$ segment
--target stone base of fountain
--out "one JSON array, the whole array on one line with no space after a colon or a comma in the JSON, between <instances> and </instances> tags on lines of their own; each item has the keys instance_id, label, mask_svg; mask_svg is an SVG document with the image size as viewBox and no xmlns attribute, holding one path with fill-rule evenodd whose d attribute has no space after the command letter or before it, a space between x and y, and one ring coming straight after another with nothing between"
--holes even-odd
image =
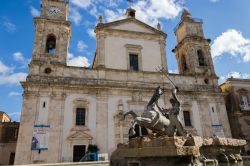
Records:
<instances>
[{"instance_id":1,"label":"stone base of fountain","mask_svg":"<svg viewBox=\"0 0 250 166\"><path fill-rule=\"evenodd\" d=\"M242 161L241 150L246 143L246 141L237 139L227 138L223 138L215 137L207 139L195 136L187 137L179 137L159 137L151 139L147 137L137 138L131 139L128 144L119 144L117 148L111 156L111 166L162 166L164 165L171 166L208 165L218 165L218 163L226 163Z\"/></svg>"}]
</instances>

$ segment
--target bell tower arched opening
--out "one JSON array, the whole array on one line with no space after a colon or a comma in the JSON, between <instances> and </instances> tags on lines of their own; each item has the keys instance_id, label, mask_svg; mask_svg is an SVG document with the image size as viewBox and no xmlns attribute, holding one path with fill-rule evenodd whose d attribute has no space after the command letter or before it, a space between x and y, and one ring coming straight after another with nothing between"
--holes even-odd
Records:
<instances>
[{"instance_id":1,"label":"bell tower arched opening","mask_svg":"<svg viewBox=\"0 0 250 166\"><path fill-rule=\"evenodd\" d=\"M202 50L197 50L197 53L199 66L206 66L205 59L204 55L203 54Z\"/></svg>"},{"instance_id":2,"label":"bell tower arched opening","mask_svg":"<svg viewBox=\"0 0 250 166\"><path fill-rule=\"evenodd\" d=\"M56 54L56 39L55 35L51 34L47 36L46 45L46 53L51 54Z\"/></svg>"},{"instance_id":3,"label":"bell tower arched opening","mask_svg":"<svg viewBox=\"0 0 250 166\"><path fill-rule=\"evenodd\" d=\"M182 55L181 60L182 72L185 73L188 69L186 61L185 55Z\"/></svg>"}]
</instances>

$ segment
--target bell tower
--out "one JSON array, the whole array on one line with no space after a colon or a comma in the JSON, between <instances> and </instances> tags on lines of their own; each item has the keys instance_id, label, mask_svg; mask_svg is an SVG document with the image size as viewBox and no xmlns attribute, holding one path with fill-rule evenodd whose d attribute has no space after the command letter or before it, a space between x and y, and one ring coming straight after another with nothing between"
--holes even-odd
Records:
<instances>
[{"instance_id":1,"label":"bell tower","mask_svg":"<svg viewBox=\"0 0 250 166\"><path fill-rule=\"evenodd\" d=\"M177 38L177 45L173 51L176 55L176 57L180 74L189 75L200 75L208 77L212 77L215 78L216 76L214 69L213 63L210 50L210 39L206 39L204 36L202 25L202 20L198 19L192 18L191 14L185 8L182 14L180 23L178 25L175 30L175 34Z\"/></svg>"},{"instance_id":2,"label":"bell tower","mask_svg":"<svg viewBox=\"0 0 250 166\"><path fill-rule=\"evenodd\" d=\"M66 65L69 42L71 37L71 25L68 20L69 10L69 4L68 0L42 0L41 11L41 16L34 18L35 30L35 35L33 52L32 59L30 66L31 71L32 70L32 66L38 64L38 65L45 64L55 64Z\"/></svg>"}]
</instances>

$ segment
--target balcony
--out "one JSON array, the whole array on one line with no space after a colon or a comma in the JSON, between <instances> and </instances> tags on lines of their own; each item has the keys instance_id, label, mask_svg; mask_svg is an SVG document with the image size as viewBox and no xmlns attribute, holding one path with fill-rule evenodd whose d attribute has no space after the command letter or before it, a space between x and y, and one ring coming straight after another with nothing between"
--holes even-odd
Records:
<instances>
[{"instance_id":1,"label":"balcony","mask_svg":"<svg viewBox=\"0 0 250 166\"><path fill-rule=\"evenodd\" d=\"M240 105L240 107L242 111L250 111L250 103L246 104Z\"/></svg>"}]
</instances>

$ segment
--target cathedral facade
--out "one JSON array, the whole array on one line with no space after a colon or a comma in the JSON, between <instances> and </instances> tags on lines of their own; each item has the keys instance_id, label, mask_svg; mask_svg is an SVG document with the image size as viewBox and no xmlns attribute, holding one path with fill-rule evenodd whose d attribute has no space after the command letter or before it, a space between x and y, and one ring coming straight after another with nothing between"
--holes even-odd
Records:
<instances>
[{"instance_id":1,"label":"cathedral facade","mask_svg":"<svg viewBox=\"0 0 250 166\"><path fill-rule=\"evenodd\" d=\"M127 18L103 24L101 16L95 29L96 37L96 52L92 68L75 67L67 66L68 47L71 36L71 25L68 19L69 11L68 2L63 0L43 0L41 16L34 19L35 27L35 35L32 59L29 65L29 71L26 81L21 83L24 89L21 119L16 153L15 164L68 162L77 161L84 155L88 144L96 144L99 148L101 153L106 153L110 154L115 150L118 143L126 143L128 139L128 133L131 117L122 122L120 120L122 114L132 110L139 115L145 110L148 102L157 86L164 87L165 93L160 97L159 104L165 108L169 108L172 87L170 81L161 72L155 71L158 66L164 67L169 77L178 87L180 91L181 108L180 117L186 129L192 134L207 137L215 135L226 137L232 137L229 125L223 96L218 87L218 78L215 73L210 51L210 41L204 37L201 20L193 19L188 11L184 9L180 22L175 30L177 45L174 50L180 74L172 74L168 73L166 54L166 40L167 36L161 29L160 25L154 28L136 19L136 11L130 8L126 12Z\"/></svg>"}]
</instances>

